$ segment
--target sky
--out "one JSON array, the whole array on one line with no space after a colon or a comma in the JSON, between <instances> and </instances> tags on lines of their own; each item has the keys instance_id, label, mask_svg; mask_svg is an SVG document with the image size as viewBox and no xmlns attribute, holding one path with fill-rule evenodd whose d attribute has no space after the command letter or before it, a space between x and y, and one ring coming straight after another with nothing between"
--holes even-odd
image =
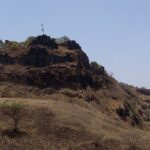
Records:
<instances>
[{"instance_id":1,"label":"sky","mask_svg":"<svg viewBox=\"0 0 150 150\"><path fill-rule=\"evenodd\" d=\"M108 73L113 73L114 76L118 81L130 84L136 86L150 88L150 17L150 0L0 0L0 39L4 40L9 39L7 40L23 41L30 36L36 36L42 34L41 29L41 24L44 24L45 28L45 33L55 38L64 36L68 36L69 38L78 42L89 57L90 61L96 61L105 67Z\"/></svg>"}]
</instances>

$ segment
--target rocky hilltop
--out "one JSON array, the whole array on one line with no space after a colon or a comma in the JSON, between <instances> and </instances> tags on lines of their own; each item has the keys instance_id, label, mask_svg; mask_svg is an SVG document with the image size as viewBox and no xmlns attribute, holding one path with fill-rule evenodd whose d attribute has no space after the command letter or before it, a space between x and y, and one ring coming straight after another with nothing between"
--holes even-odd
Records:
<instances>
[{"instance_id":1,"label":"rocky hilltop","mask_svg":"<svg viewBox=\"0 0 150 150\"><path fill-rule=\"evenodd\" d=\"M0 96L3 97L32 97L31 94L35 96L44 96L48 93L48 97L52 97L50 93L57 93L57 98L59 94L60 94L75 98L76 97L88 102L94 101L99 110L111 113L115 111L119 116L127 118L128 117L135 122L135 119L127 114L126 111L132 113L133 109L131 106L135 107L138 106L138 108L134 108L137 112L139 114L139 111L145 112L149 111L149 100L144 97L147 101L143 101L143 97L141 94L147 95L146 92L149 94L149 90L144 90L130 86L126 84L120 83L113 78L109 75L107 73L104 67L99 65L95 62L90 63L88 57L79 44L73 41L66 37L64 37L57 39L52 38L46 35L42 35L35 37L30 37L25 41L20 43L6 40L4 44L1 41L0 56ZM145 120L149 120L149 115L145 115L144 117L142 116ZM67 92L61 91L67 89L73 90L71 92ZM145 107L145 105L147 109L146 111L141 107ZM136 116L140 121L140 118L137 114Z\"/></svg>"},{"instance_id":2,"label":"rocky hilltop","mask_svg":"<svg viewBox=\"0 0 150 150\"><path fill-rule=\"evenodd\" d=\"M8 130L13 122L9 116L0 114L0 149L4 150L8 149L15 150L45 150L49 149L56 150L60 149L63 150L124 150L150 150L150 133L150 90L143 88L136 88L127 84L118 82L110 75L108 75L104 67L94 62L90 62L88 57L77 42L73 41L66 37L55 39L45 35L34 37L30 37L25 41L20 43L13 41L0 41L0 99L1 105L10 102L13 104L22 104L26 106L25 115L19 123L19 128L20 132L12 136L12 130ZM6 114L14 115L10 114L6 110Z\"/></svg>"},{"instance_id":3,"label":"rocky hilltop","mask_svg":"<svg viewBox=\"0 0 150 150\"><path fill-rule=\"evenodd\" d=\"M88 56L84 53L79 44L74 41L70 40L69 38L65 37L58 39L54 39L46 35L40 35L42 36L28 38L25 42L19 43L11 41L6 40L3 44L0 49L0 81L6 81L24 84L28 85L37 86L41 88L49 87L62 88L60 87L81 88L85 88L89 86L93 88L100 88L104 86L109 85L110 80L103 66L100 66L94 62L90 64L89 61Z\"/></svg>"}]
</instances>

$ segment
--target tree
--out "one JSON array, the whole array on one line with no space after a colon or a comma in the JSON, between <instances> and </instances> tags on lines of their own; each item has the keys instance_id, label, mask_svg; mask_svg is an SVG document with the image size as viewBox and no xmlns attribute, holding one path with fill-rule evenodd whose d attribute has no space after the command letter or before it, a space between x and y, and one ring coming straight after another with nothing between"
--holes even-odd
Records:
<instances>
[{"instance_id":1,"label":"tree","mask_svg":"<svg viewBox=\"0 0 150 150\"><path fill-rule=\"evenodd\" d=\"M0 105L0 111L2 114L3 115L7 116L9 118L13 121L13 130L11 130L15 133L19 133L20 132L19 128L19 124L23 117L24 117L25 113L25 105L21 104L23 103L15 102L6 101L4 102Z\"/></svg>"}]
</instances>

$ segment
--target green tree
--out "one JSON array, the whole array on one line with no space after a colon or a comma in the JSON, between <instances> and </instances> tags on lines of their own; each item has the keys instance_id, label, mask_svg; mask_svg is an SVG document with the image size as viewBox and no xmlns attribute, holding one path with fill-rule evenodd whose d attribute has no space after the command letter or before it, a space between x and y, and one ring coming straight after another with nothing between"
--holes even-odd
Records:
<instances>
[{"instance_id":1,"label":"green tree","mask_svg":"<svg viewBox=\"0 0 150 150\"><path fill-rule=\"evenodd\" d=\"M9 118L13 121L13 132L18 133L19 133L20 129L19 131L19 124L23 117L24 117L25 113L25 105L21 104L23 103L15 102L6 101L4 102L0 105L0 110L3 115L8 117Z\"/></svg>"}]
</instances>

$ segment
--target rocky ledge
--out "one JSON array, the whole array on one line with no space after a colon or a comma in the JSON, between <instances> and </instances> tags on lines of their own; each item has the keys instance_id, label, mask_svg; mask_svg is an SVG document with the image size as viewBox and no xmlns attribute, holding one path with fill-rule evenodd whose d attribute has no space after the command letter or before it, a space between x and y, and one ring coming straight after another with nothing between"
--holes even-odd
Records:
<instances>
[{"instance_id":1,"label":"rocky ledge","mask_svg":"<svg viewBox=\"0 0 150 150\"><path fill-rule=\"evenodd\" d=\"M58 88L66 87L73 88L85 88L89 86L93 88L101 88L110 84L111 81L105 70L103 66L98 65L96 62L90 63L87 55L83 51L79 44L74 41L70 40L69 38L65 37L59 39L55 39L50 37L46 35L40 35L42 36L28 38L25 42L20 43L6 40L5 43L1 44L0 51L0 82L10 82L24 84L28 85L37 86L41 88L51 87Z\"/></svg>"}]
</instances>

